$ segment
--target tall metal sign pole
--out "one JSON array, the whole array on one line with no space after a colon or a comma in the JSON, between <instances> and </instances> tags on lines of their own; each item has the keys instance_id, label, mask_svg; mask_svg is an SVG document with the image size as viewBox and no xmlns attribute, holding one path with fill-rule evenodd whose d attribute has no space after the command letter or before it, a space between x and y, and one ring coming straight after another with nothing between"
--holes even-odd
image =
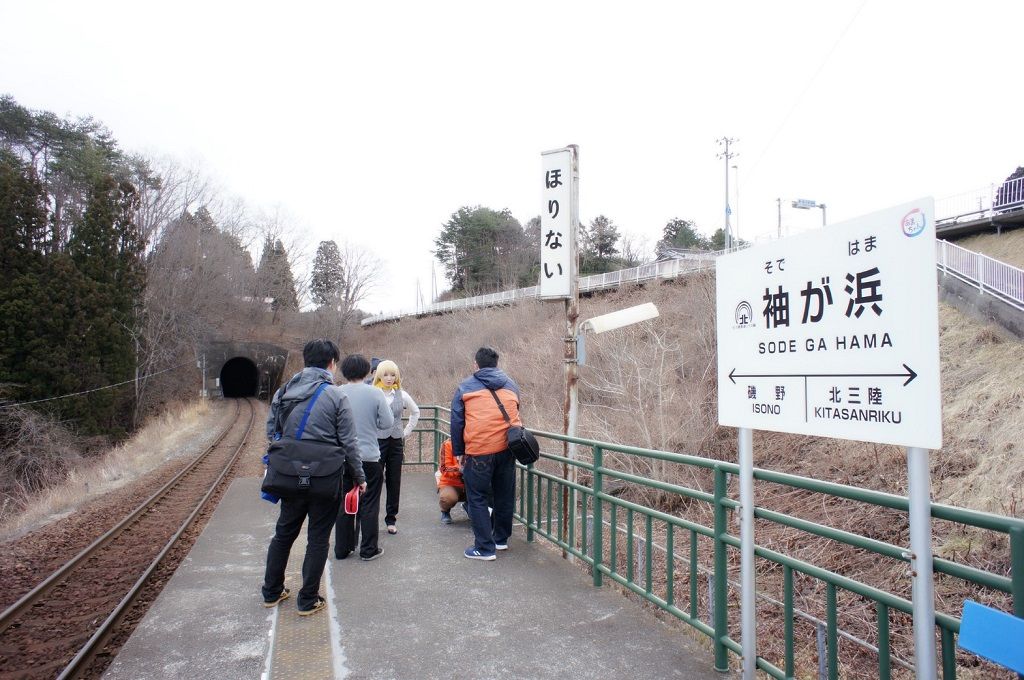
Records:
<instances>
[{"instance_id":1,"label":"tall metal sign pole","mask_svg":"<svg viewBox=\"0 0 1024 680\"><path fill-rule=\"evenodd\" d=\"M563 300L565 308L564 362L565 388L563 411L563 434L574 437L576 433L578 398L577 375L578 268L577 241L579 217L578 203L579 193L578 146L570 145L565 148L542 152L543 188L542 194L540 243L541 253L540 296L541 300ZM567 487L563 492L562 512L563 536L569 535L564 524L569 516ZM563 479L576 482L576 467L563 463ZM571 461L576 457L575 444L563 442L563 456Z\"/></svg>"},{"instance_id":2,"label":"tall metal sign pole","mask_svg":"<svg viewBox=\"0 0 1024 680\"><path fill-rule=\"evenodd\" d=\"M935 617L933 591L928 450L941 448L941 405L934 235L934 201L928 197L818 231L724 256L717 261L716 283L718 350L719 424L739 428L743 678L753 678L757 655L754 622L752 429L760 429L906 446L909 483L910 561L912 580L916 676L922 680L936 679Z\"/></svg>"}]
</instances>

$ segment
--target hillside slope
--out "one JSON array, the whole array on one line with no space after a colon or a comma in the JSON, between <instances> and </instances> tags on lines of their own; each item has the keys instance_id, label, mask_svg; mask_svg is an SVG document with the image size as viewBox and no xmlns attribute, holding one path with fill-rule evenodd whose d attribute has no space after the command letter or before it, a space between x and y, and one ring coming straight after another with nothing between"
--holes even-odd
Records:
<instances>
[{"instance_id":1,"label":"hillside slope","mask_svg":"<svg viewBox=\"0 0 1024 680\"><path fill-rule=\"evenodd\" d=\"M974 236L956 241L956 245L978 252L1016 267L1024 269L1024 227L997 234L993 233Z\"/></svg>"},{"instance_id":2,"label":"hillside slope","mask_svg":"<svg viewBox=\"0 0 1024 680\"><path fill-rule=\"evenodd\" d=\"M587 365L581 369L580 435L584 437L734 460L735 432L715 425L715 348L713 278L705 275L644 288L631 288L581 301L581 319L648 300L656 302L662 317L637 327L587 339ZM1024 440L1024 345L993 326L980 325L951 307L940 305L940 348L942 360L944 447L932 455L934 500L987 511L1024 517L1024 458L1018 448ZM524 417L532 427L561 432L563 305L530 301L515 306L414 319L357 330L345 339L346 349L395 359L402 369L404 383L419 402L447 404L458 381L473 370L473 353L479 345L491 344L502 354L502 365L520 384L524 393ZM761 432L755 439L755 459L757 466L902 494L907 491L904 455L902 448Z\"/></svg>"}]
</instances>

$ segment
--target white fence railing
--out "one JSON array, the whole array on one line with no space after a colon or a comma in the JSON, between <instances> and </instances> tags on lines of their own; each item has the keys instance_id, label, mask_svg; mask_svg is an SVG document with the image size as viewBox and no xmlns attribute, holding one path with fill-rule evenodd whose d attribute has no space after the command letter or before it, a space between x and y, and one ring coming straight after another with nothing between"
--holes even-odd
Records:
<instances>
[{"instance_id":1,"label":"white fence railing","mask_svg":"<svg viewBox=\"0 0 1024 680\"><path fill-rule=\"evenodd\" d=\"M680 253L675 259L653 262L636 267L579 278L579 290L584 293L618 287L624 284L637 283L660 279L669 279L693 272L713 268L715 259L726 251ZM521 300L539 297L539 286L533 286L513 290L430 304L420 310L387 313L364 318L360 324L364 326L398 319L403 317L442 313L463 309L472 309L509 304Z\"/></svg>"},{"instance_id":2,"label":"white fence railing","mask_svg":"<svg viewBox=\"0 0 1024 680\"><path fill-rule=\"evenodd\" d=\"M937 240L937 267L942 273L954 276L971 285L978 287L981 294L991 294L1017 309L1024 311L1024 270L994 259L983 254L968 250L943 240Z\"/></svg>"},{"instance_id":3,"label":"white fence railing","mask_svg":"<svg viewBox=\"0 0 1024 680\"><path fill-rule=\"evenodd\" d=\"M936 240L938 270L978 287L982 294L992 294L1014 307L1024 311L1024 270L942 240ZM579 278L579 292L588 292L613 288L626 284L673 278L693 272L713 268L716 258L728 251L681 253L674 259L654 262L632 268ZM422 310L387 313L364 318L360 324L366 326L410 316L443 313L463 309L472 309L510 304L520 300L539 297L539 286L512 290L430 304Z\"/></svg>"},{"instance_id":4,"label":"white fence railing","mask_svg":"<svg viewBox=\"0 0 1024 680\"><path fill-rule=\"evenodd\" d=\"M992 217L1007 211L1024 208L1024 176L986 187L936 200L936 219L939 225Z\"/></svg>"}]
</instances>

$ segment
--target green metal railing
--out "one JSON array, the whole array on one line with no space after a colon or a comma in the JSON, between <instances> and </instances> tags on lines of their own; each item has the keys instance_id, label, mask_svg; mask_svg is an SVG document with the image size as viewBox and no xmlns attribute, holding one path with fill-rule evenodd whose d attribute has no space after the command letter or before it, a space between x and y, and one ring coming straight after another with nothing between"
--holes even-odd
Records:
<instances>
[{"instance_id":1,"label":"green metal railing","mask_svg":"<svg viewBox=\"0 0 1024 680\"><path fill-rule=\"evenodd\" d=\"M716 670L729 670L729 653L741 654L741 644L729 634L729 551L740 547L739 537L729 532L729 514L740 506L728 493L728 477L739 473L738 465L689 455L624 446L533 430L541 441L576 444L576 459L542 452L542 460L576 468L581 477L589 477L590 486L532 466L518 466L517 520L524 524L528 541L539 535L589 565L595 587L607 578L679 619L711 638ZM877 677L892 678L894 664L909 669L907 661L892 656L890 618L899 614L913 615L910 600L758 544L754 555L782 572L783 650L778 666L759 656L756 666L772 678L784 679L797 677L794 620L815 620L826 651L822 663L825 678L839 678L839 637L849 639L877 653ZM1014 615L1024 618L1024 520L932 503L932 518L1009 536L1008 576L941 558L934 558L934 571L979 587L1011 595ZM755 468L754 480L908 513L907 497ZM906 548L757 506L754 518L909 564L909 555ZM711 492L651 479L614 468L607 456L669 462L711 474ZM710 526L639 504L606 491L608 482L667 493L705 507ZM839 593L849 593L875 603L877 647L839 630ZM936 611L935 622L940 638L942 680L954 680L957 671L955 639L961 622L956 616ZM824 623L798 611L795 605L795 574L822 582L825 588ZM422 432L431 433L434 461L442 441L447 437L449 409L430 405L433 417L421 418ZM701 538L711 542L710 567L700 565ZM699 584L701 572L708 576L709 594L702 601ZM677 566L684 566L686 590L677 589ZM663 545L656 545L655 526L663 531ZM657 567L654 549L664 556ZM759 593L761 600L778 601ZM680 546L688 555L677 555ZM589 461L580 456L589 451Z\"/></svg>"}]
</instances>

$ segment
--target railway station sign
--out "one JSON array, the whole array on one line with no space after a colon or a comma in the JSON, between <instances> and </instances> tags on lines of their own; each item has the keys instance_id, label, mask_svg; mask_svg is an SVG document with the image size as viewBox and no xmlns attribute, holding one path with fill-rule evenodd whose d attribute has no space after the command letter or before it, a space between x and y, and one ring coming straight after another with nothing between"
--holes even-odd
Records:
<instances>
[{"instance_id":1,"label":"railway station sign","mask_svg":"<svg viewBox=\"0 0 1024 680\"><path fill-rule=\"evenodd\" d=\"M722 256L717 261L718 408L721 425L935 449L941 448L941 404L938 339L938 313L933 199L926 198L806 234Z\"/></svg>"},{"instance_id":2,"label":"railway station sign","mask_svg":"<svg viewBox=\"0 0 1024 680\"><path fill-rule=\"evenodd\" d=\"M541 254L540 299L557 300L570 298L572 294L572 283L575 275L576 248L574 222L578 200L577 181L574 159L575 150L572 146L542 153L542 172L543 178L540 244Z\"/></svg>"}]
</instances>

